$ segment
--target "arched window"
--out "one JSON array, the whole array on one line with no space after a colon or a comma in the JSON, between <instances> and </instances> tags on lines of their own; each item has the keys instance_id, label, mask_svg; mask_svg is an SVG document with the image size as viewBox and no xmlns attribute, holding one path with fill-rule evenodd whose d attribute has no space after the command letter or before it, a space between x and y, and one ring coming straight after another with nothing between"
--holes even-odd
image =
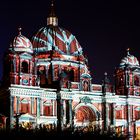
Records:
<instances>
[{"instance_id":1,"label":"arched window","mask_svg":"<svg viewBox=\"0 0 140 140\"><path fill-rule=\"evenodd\" d=\"M50 106L45 106L44 104L44 116L51 116L50 111Z\"/></svg>"},{"instance_id":2,"label":"arched window","mask_svg":"<svg viewBox=\"0 0 140 140\"><path fill-rule=\"evenodd\" d=\"M26 61L23 61L21 67L21 72L26 73L30 72L29 71L28 64Z\"/></svg>"},{"instance_id":3,"label":"arched window","mask_svg":"<svg viewBox=\"0 0 140 140\"><path fill-rule=\"evenodd\" d=\"M89 86L88 81L83 81L83 90L85 91L89 91Z\"/></svg>"},{"instance_id":4,"label":"arched window","mask_svg":"<svg viewBox=\"0 0 140 140\"><path fill-rule=\"evenodd\" d=\"M39 78L40 76L40 86L42 87L46 85L46 70L45 66L39 66L38 69L37 74Z\"/></svg>"},{"instance_id":5,"label":"arched window","mask_svg":"<svg viewBox=\"0 0 140 140\"><path fill-rule=\"evenodd\" d=\"M59 77L59 70L58 66L55 66L54 71L54 77L56 81Z\"/></svg>"},{"instance_id":6,"label":"arched window","mask_svg":"<svg viewBox=\"0 0 140 140\"><path fill-rule=\"evenodd\" d=\"M139 78L140 77L136 76L134 78L134 84L135 86L139 86Z\"/></svg>"},{"instance_id":7,"label":"arched window","mask_svg":"<svg viewBox=\"0 0 140 140\"><path fill-rule=\"evenodd\" d=\"M51 100L48 100L44 102L43 105L43 115L46 116L52 116L52 104Z\"/></svg>"},{"instance_id":8,"label":"arched window","mask_svg":"<svg viewBox=\"0 0 140 140\"><path fill-rule=\"evenodd\" d=\"M74 70L72 68L69 72L69 80L72 82L74 82Z\"/></svg>"},{"instance_id":9,"label":"arched window","mask_svg":"<svg viewBox=\"0 0 140 140\"><path fill-rule=\"evenodd\" d=\"M26 99L22 99L21 104L21 113L29 113L29 101Z\"/></svg>"},{"instance_id":10,"label":"arched window","mask_svg":"<svg viewBox=\"0 0 140 140\"><path fill-rule=\"evenodd\" d=\"M139 107L135 107L134 112L135 110L135 118L137 121L140 117L140 107L138 106Z\"/></svg>"},{"instance_id":11,"label":"arched window","mask_svg":"<svg viewBox=\"0 0 140 140\"><path fill-rule=\"evenodd\" d=\"M119 78L119 85L117 86L123 86L124 84L124 76L122 74Z\"/></svg>"}]
</instances>

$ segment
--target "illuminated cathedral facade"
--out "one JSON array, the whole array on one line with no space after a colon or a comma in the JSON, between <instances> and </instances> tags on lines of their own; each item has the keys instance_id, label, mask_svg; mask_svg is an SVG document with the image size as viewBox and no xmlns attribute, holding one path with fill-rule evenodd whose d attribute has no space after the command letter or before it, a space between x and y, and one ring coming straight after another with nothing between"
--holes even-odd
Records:
<instances>
[{"instance_id":1,"label":"illuminated cathedral facade","mask_svg":"<svg viewBox=\"0 0 140 140\"><path fill-rule=\"evenodd\" d=\"M105 73L102 85L92 84L92 78L87 63L87 59L84 55L82 48L74 35L67 30L59 27L58 24L58 19L55 14L54 9L54 5L52 2L50 14L47 19L47 26L41 28L33 37L31 41L21 34L21 28L19 28L19 33L13 40L5 57L4 64L3 85L2 89L6 89L6 96L3 96L3 112L9 119L10 128L14 128L18 116L18 125L24 127L29 126L32 128L43 126L50 124L54 126L61 126L62 130L66 126L75 127L92 125L93 127L97 126L103 130L107 130L110 128L114 128L123 133L140 134L140 67L137 58L130 54L128 49L126 56L122 59L120 64L115 71L115 85L111 85L107 77L107 73Z\"/></svg>"}]
</instances>

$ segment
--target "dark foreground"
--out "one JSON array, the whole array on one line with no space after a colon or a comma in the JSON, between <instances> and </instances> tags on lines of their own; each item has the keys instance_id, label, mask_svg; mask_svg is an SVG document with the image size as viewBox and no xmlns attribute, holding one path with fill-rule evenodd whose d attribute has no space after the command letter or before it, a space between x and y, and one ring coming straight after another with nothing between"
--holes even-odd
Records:
<instances>
[{"instance_id":1,"label":"dark foreground","mask_svg":"<svg viewBox=\"0 0 140 140\"><path fill-rule=\"evenodd\" d=\"M65 140L69 139L74 140L74 139L79 140L111 140L126 140L127 138L127 137L122 135L111 132L106 132L106 133L98 131L90 132L73 132L69 130L65 130L60 132L58 132L55 130L51 131L41 130L26 130L22 129L24 130L11 130L9 131L5 130L1 130L0 133L0 140L7 139L22 140L28 140L39 139L37 140L46 139L57 139L61 140L65 139Z\"/></svg>"}]
</instances>

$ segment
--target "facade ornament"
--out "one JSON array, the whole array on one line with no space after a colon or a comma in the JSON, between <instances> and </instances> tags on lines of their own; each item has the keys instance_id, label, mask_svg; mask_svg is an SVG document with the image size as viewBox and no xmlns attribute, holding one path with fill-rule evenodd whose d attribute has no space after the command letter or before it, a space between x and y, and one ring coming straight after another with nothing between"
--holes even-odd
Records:
<instances>
[{"instance_id":1,"label":"facade ornament","mask_svg":"<svg viewBox=\"0 0 140 140\"><path fill-rule=\"evenodd\" d=\"M86 103L84 104L90 103L91 105L91 99L87 96L82 97L80 99L80 103Z\"/></svg>"}]
</instances>

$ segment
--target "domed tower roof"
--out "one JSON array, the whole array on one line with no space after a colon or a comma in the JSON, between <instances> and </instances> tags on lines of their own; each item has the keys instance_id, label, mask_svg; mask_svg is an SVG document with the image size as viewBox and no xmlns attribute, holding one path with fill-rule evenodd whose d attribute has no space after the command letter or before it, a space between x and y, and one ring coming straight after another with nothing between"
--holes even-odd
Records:
<instances>
[{"instance_id":1,"label":"domed tower roof","mask_svg":"<svg viewBox=\"0 0 140 140\"><path fill-rule=\"evenodd\" d=\"M120 67L125 67L126 65L131 66L139 66L139 62L135 56L131 55L130 56L129 49L127 49L127 56L122 59L120 65Z\"/></svg>"},{"instance_id":2,"label":"domed tower roof","mask_svg":"<svg viewBox=\"0 0 140 140\"><path fill-rule=\"evenodd\" d=\"M79 43L73 34L72 34L67 30L63 29L59 27L55 27L51 28L49 25L48 27L44 27L39 30L33 38L32 45L33 43L34 50L38 51L39 52L45 52L53 50L58 52L59 54L70 55L75 55L79 53L80 51L80 55L82 53L82 49Z\"/></svg>"},{"instance_id":3,"label":"domed tower roof","mask_svg":"<svg viewBox=\"0 0 140 140\"><path fill-rule=\"evenodd\" d=\"M22 29L20 28L18 28L19 32L18 36L15 37L10 47L10 49L15 51L18 52L26 52L33 53L33 49L32 44L29 39L22 35L21 32Z\"/></svg>"},{"instance_id":4,"label":"domed tower roof","mask_svg":"<svg viewBox=\"0 0 140 140\"><path fill-rule=\"evenodd\" d=\"M80 60L84 60L82 49L79 43L74 35L67 30L58 26L58 19L55 13L54 6L54 1L52 0L51 2L51 6L50 13L47 19L47 25L46 27L42 27L33 37L32 41L33 47L35 53L47 54L54 53L58 55L54 57L59 57L63 55L72 56L79 56L83 59Z\"/></svg>"}]
</instances>

